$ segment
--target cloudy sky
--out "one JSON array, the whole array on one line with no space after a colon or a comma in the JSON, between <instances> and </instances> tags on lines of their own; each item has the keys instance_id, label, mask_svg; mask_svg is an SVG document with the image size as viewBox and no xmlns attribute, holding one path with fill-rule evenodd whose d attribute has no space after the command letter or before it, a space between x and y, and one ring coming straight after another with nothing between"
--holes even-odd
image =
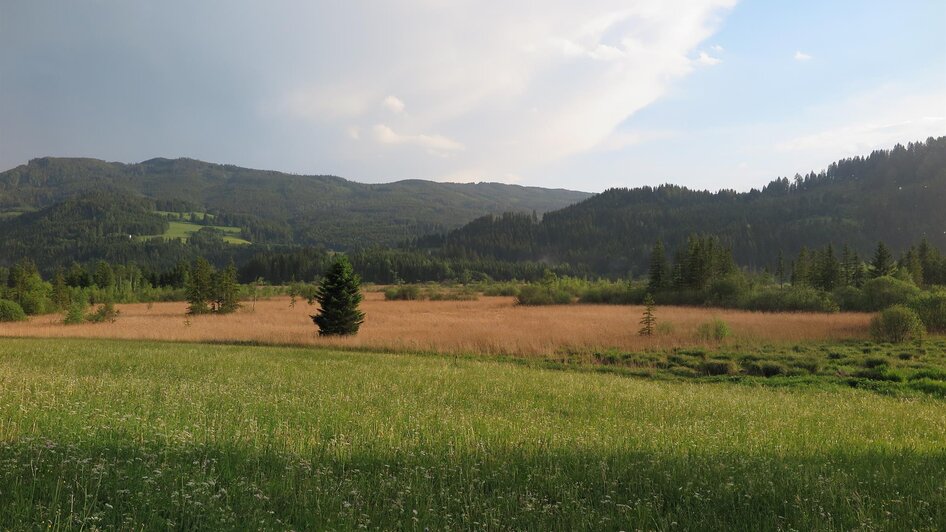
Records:
<instances>
[{"instance_id":1,"label":"cloudy sky","mask_svg":"<svg viewBox=\"0 0 946 532\"><path fill-rule=\"evenodd\" d=\"M946 1L924 1L614 0L380 0L368 1L0 0L0 170L39 156L86 156L131 163L154 157L184 157L307 174L329 173L368 183L414 178L450 181L495 181L596 191L611 187L671 182L694 187L748 189L780 176L821 168L836 159L946 132Z\"/></svg>"}]
</instances>

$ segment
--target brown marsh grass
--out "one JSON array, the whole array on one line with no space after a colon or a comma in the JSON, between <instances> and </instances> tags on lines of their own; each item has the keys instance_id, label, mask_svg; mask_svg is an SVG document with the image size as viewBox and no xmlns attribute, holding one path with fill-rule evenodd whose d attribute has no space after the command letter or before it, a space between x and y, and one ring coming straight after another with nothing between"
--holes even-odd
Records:
<instances>
[{"instance_id":1,"label":"brown marsh grass","mask_svg":"<svg viewBox=\"0 0 946 532\"><path fill-rule=\"evenodd\" d=\"M288 297L244 303L244 308L231 316L185 316L186 303L125 304L116 306L122 312L115 323L63 325L61 314L32 317L28 322L0 324L0 337L62 337L234 342L255 342L263 344L333 346L371 349L476 354L542 355L603 349L639 350L708 345L696 335L697 326L718 317L732 328L732 337L725 341L736 344L784 343L866 338L870 314L857 313L824 314L808 313L766 313L685 307L657 307L657 323L669 323L672 330L647 339L636 334L643 307L599 305L525 307L516 305L512 297L483 297L476 301L385 301L381 293L367 292L362 308L367 318L358 336L345 338L321 338L309 317L316 309L300 301L291 309Z\"/></svg>"}]
</instances>

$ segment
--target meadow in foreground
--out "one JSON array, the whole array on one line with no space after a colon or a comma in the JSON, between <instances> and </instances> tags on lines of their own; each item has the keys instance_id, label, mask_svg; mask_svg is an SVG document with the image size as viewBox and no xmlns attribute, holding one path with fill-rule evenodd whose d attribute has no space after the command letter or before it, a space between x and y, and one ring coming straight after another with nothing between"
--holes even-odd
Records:
<instances>
[{"instance_id":1,"label":"meadow in foreground","mask_svg":"<svg viewBox=\"0 0 946 532\"><path fill-rule=\"evenodd\" d=\"M192 528L331 529L374 528L810 530L829 529L943 530L946 526L946 402L931 397L897 398L851 389L789 389L633 379L616 375L548 370L484 360L302 349L90 340L17 339L0 342L0 528Z\"/></svg>"}]
</instances>

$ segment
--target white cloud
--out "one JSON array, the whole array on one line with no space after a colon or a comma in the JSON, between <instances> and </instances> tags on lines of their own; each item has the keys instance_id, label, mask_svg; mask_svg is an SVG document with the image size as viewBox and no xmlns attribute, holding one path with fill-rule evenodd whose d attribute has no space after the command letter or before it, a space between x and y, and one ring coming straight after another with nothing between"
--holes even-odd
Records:
<instances>
[{"instance_id":1,"label":"white cloud","mask_svg":"<svg viewBox=\"0 0 946 532\"><path fill-rule=\"evenodd\" d=\"M373 129L377 141L383 144L401 144L412 145L422 147L439 154L464 150L464 146L460 143L440 135L428 135L424 134L410 135L399 134L386 125L380 124L376 124Z\"/></svg>"},{"instance_id":2,"label":"white cloud","mask_svg":"<svg viewBox=\"0 0 946 532\"><path fill-rule=\"evenodd\" d=\"M353 140L360 140L360 128L356 126L349 126L346 130L348 137Z\"/></svg>"},{"instance_id":3,"label":"white cloud","mask_svg":"<svg viewBox=\"0 0 946 532\"><path fill-rule=\"evenodd\" d=\"M700 51L697 61L702 65L711 66L721 63L721 59L711 56L704 51Z\"/></svg>"},{"instance_id":4,"label":"white cloud","mask_svg":"<svg viewBox=\"0 0 946 532\"><path fill-rule=\"evenodd\" d=\"M619 130L613 132L608 138L597 146L597 149L603 151L620 151L631 146L646 142L669 139L677 136L677 132L669 131L623 131Z\"/></svg>"},{"instance_id":5,"label":"white cloud","mask_svg":"<svg viewBox=\"0 0 946 532\"><path fill-rule=\"evenodd\" d=\"M812 56L808 54L801 51L796 51L793 56L796 61L804 62L805 61L812 59Z\"/></svg>"},{"instance_id":6,"label":"white cloud","mask_svg":"<svg viewBox=\"0 0 946 532\"><path fill-rule=\"evenodd\" d=\"M806 133L778 142L775 147L778 151L812 154L820 154L834 158L868 153L875 149L888 148L899 142L915 141L946 134L946 91L935 91L924 94L915 94L907 89L890 86L848 98L845 102L834 102L829 106L809 110L806 115L826 117L829 121L816 131Z\"/></svg>"},{"instance_id":7,"label":"white cloud","mask_svg":"<svg viewBox=\"0 0 946 532\"><path fill-rule=\"evenodd\" d=\"M405 109L405 105L403 101L393 95L389 95L383 100L382 105L387 109L393 113L398 114L403 113Z\"/></svg>"},{"instance_id":8,"label":"white cloud","mask_svg":"<svg viewBox=\"0 0 946 532\"><path fill-rule=\"evenodd\" d=\"M678 81L700 66L718 64L720 59L704 52L692 60L700 45L713 34L721 17L737 0L641 0L629 4L626 0L547 0L538 11L530 1L516 0L494 4L465 0L407 0L410 10L383 3L369 10L351 2L339 7L357 27L347 28L346 34L377 35L346 53L343 65L325 73L300 67L299 72L315 72L312 79L303 80L304 89L275 96L291 118L315 123L336 122L336 131L354 125L373 132L374 139L392 146L422 146L439 155L449 153L452 157L418 162L416 152L388 150L379 155L367 143L351 143L335 148L347 160L370 161L389 175L428 177L480 173L483 180L512 174L525 175L546 164L607 144L616 128L630 116L659 99ZM320 79L330 79L329 89L323 88ZM404 101L411 102L411 112L406 114Z\"/></svg>"},{"instance_id":9,"label":"white cloud","mask_svg":"<svg viewBox=\"0 0 946 532\"><path fill-rule=\"evenodd\" d=\"M723 46L719 45L720 44L716 44L711 47L711 48L714 52L719 53L721 53L725 51Z\"/></svg>"}]
</instances>

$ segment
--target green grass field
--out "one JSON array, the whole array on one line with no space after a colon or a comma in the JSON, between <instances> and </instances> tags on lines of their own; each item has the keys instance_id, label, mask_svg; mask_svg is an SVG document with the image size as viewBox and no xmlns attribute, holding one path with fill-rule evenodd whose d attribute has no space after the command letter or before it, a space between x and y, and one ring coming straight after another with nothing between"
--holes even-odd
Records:
<instances>
[{"instance_id":1,"label":"green grass field","mask_svg":"<svg viewBox=\"0 0 946 532\"><path fill-rule=\"evenodd\" d=\"M169 226L166 232L161 235L148 235L141 238L154 238L177 239L187 240L192 234L205 227L209 227L220 231L224 233L223 239L227 243L240 245L249 244L251 242L239 237L241 231L239 227L223 226L206 226L194 223L188 222L169 220Z\"/></svg>"},{"instance_id":2,"label":"green grass field","mask_svg":"<svg viewBox=\"0 0 946 532\"><path fill-rule=\"evenodd\" d=\"M669 382L590 372L542 369L497 361L288 348L108 341L23 339L0 342L0 528L350 529L355 528L447 529L870 530L946 530L946 401L932 397L893 397L856 389L777 388L725 383Z\"/></svg>"}]
</instances>

